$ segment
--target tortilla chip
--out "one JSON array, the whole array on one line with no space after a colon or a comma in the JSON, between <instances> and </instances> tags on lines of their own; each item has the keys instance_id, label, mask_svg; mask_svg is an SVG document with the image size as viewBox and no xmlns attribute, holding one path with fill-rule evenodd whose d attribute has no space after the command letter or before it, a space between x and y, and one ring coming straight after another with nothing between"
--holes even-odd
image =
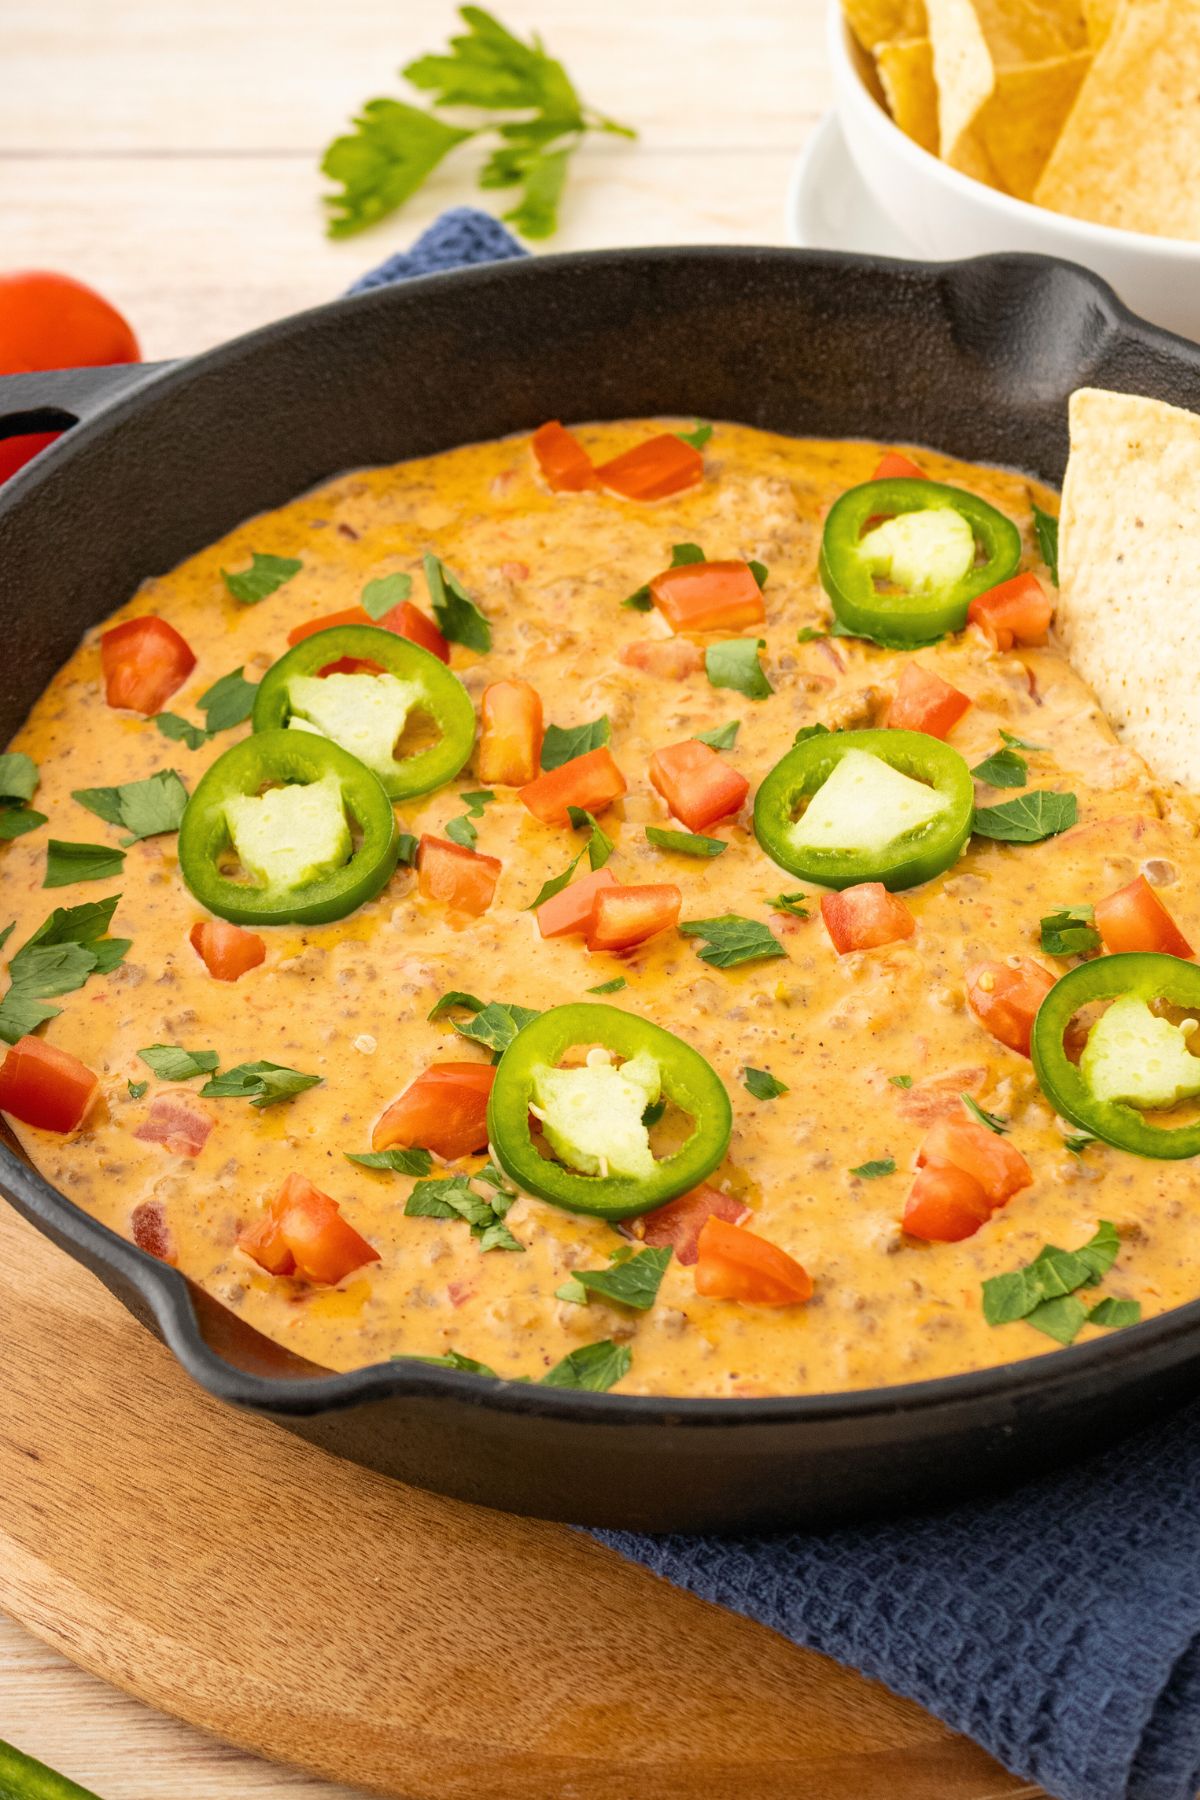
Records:
<instances>
[{"instance_id":1,"label":"tortilla chip","mask_svg":"<svg viewBox=\"0 0 1200 1800\"><path fill-rule=\"evenodd\" d=\"M1118 0L1082 0L1087 31L1088 41L1093 50L1097 50L1109 35L1117 9Z\"/></svg>"},{"instance_id":2,"label":"tortilla chip","mask_svg":"<svg viewBox=\"0 0 1200 1800\"><path fill-rule=\"evenodd\" d=\"M1081 88L1076 103L1033 195L1037 204L1098 223L1169 237L1200 240L1200 0L1122 0L1110 33Z\"/></svg>"},{"instance_id":3,"label":"tortilla chip","mask_svg":"<svg viewBox=\"0 0 1200 1800\"><path fill-rule=\"evenodd\" d=\"M843 0L843 12L860 44L873 53L879 45L903 39L919 38L926 33L925 0Z\"/></svg>"},{"instance_id":4,"label":"tortilla chip","mask_svg":"<svg viewBox=\"0 0 1200 1800\"><path fill-rule=\"evenodd\" d=\"M878 46L876 54L878 73L892 118L908 136L928 151L938 154L938 101L933 72L932 45L927 37Z\"/></svg>"},{"instance_id":5,"label":"tortilla chip","mask_svg":"<svg viewBox=\"0 0 1200 1800\"><path fill-rule=\"evenodd\" d=\"M1118 734L1143 755L1159 776L1200 791L1200 737L1195 724L1196 697L1200 689L1200 639L1195 631L1200 592L1200 416L1153 399L1083 388L1070 401L1070 452L1060 513L1058 626L1074 667L1090 684Z\"/></svg>"},{"instance_id":6,"label":"tortilla chip","mask_svg":"<svg viewBox=\"0 0 1200 1800\"><path fill-rule=\"evenodd\" d=\"M941 155L951 161L995 87L999 70L1065 57L1088 46L1081 0L927 0L935 77L939 96L939 140Z\"/></svg>"},{"instance_id":7,"label":"tortilla chip","mask_svg":"<svg viewBox=\"0 0 1200 1800\"><path fill-rule=\"evenodd\" d=\"M1030 199L1091 63L1091 53L1085 50L1039 62L997 69L992 93L982 106L971 129L959 141L950 159L958 167L1021 199Z\"/></svg>"}]
</instances>

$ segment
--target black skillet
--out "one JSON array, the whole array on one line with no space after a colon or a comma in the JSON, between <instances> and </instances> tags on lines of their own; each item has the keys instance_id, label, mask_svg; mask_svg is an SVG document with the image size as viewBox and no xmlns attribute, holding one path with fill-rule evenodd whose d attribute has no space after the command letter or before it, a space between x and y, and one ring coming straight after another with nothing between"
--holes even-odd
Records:
<instances>
[{"instance_id":1,"label":"black skillet","mask_svg":"<svg viewBox=\"0 0 1200 1800\"><path fill-rule=\"evenodd\" d=\"M1200 350L1132 318L1099 280L1064 262L1016 255L930 266L778 249L635 250L546 258L419 280L292 317L183 364L17 376L0 382L0 436L74 425L63 441L0 491L0 743L6 742L82 634L135 591L254 512L277 506L349 466L386 463L534 427L543 420L667 414L740 421L783 433L918 443L1060 481L1067 448L1067 395L1086 384L1143 392L1200 411ZM737 1401L630 1398L493 1382L408 1362L334 1376L295 1360L72 1204L9 1149L0 1145L0 1190L25 1216L101 1278L209 1392L351 1458L404 1479L496 1507L589 1523L655 1530L737 1530L819 1522L943 1501L1095 1447L1194 1391L1200 1360L1200 1301L1096 1342L975 1374L851 1394ZM47 1395L72 1376L70 1366L46 1371Z\"/></svg>"}]
</instances>

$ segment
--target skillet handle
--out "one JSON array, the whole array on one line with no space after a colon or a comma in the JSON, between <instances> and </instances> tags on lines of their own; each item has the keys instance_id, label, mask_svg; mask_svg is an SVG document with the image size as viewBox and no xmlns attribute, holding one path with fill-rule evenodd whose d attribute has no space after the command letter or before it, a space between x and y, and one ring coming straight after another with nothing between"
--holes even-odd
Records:
<instances>
[{"instance_id":1,"label":"skillet handle","mask_svg":"<svg viewBox=\"0 0 1200 1800\"><path fill-rule=\"evenodd\" d=\"M170 365L162 364L130 364L25 373L0 377L0 440L24 434L66 430L78 423L86 422L116 400L140 386Z\"/></svg>"}]
</instances>

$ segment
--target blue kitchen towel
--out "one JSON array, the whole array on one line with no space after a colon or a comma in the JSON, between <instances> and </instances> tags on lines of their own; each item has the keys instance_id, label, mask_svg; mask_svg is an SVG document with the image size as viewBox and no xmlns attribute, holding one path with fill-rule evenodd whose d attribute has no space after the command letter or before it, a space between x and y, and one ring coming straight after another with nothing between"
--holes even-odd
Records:
<instances>
[{"instance_id":1,"label":"blue kitchen towel","mask_svg":"<svg viewBox=\"0 0 1200 1800\"><path fill-rule=\"evenodd\" d=\"M678 1585L875 1677L981 1743L1013 1772L1040 1784L1059 1800L1193 1800L1200 1785L1200 1411L1200 1405L1084 1463L1003 1496L898 1521L830 1531L731 1538L596 1533L601 1541ZM440 269L525 254L496 220L465 207L443 215L406 255L396 256L356 284L356 291Z\"/></svg>"}]
</instances>

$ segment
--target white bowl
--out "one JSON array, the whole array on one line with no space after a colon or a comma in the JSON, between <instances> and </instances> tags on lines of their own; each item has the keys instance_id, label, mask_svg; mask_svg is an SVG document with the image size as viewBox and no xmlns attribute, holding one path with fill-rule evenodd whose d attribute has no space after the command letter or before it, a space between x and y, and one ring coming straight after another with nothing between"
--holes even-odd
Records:
<instances>
[{"instance_id":1,"label":"white bowl","mask_svg":"<svg viewBox=\"0 0 1200 1800\"><path fill-rule=\"evenodd\" d=\"M1021 251L1052 255L1082 264L1104 278L1135 313L1185 336L1200 340L1200 244L1098 225L1040 208L995 190L951 168L907 137L895 124L870 85L869 61L846 26L839 0L829 0L827 41L837 113L846 145L874 202L922 254L933 259L951 259L1000 251Z\"/></svg>"}]
</instances>

